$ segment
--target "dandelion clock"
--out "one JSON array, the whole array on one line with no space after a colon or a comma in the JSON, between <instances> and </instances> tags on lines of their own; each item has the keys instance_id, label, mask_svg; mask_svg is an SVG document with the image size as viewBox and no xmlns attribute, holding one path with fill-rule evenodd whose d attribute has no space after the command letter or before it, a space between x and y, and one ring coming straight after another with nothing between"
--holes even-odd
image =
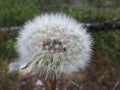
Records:
<instances>
[{"instance_id":1,"label":"dandelion clock","mask_svg":"<svg viewBox=\"0 0 120 90\"><path fill-rule=\"evenodd\" d=\"M49 79L53 81L57 80L58 79L62 76L66 76L71 74L75 72L80 72L78 71L84 70L89 63L90 62L91 50L92 39L90 35L86 30L86 29L82 27L82 24L77 22L76 20L69 16L66 16L65 14L59 14L61 13L56 14L44 14L42 15L37 17L31 21L27 22L23 27L23 28L19 33L19 35L17 39L17 51L19 55L19 59L9 65L9 70L12 71L17 69L18 70L24 70L26 74L29 72L37 72L41 75L44 76L45 79ZM52 90L55 90L56 85L52 85Z\"/></svg>"}]
</instances>

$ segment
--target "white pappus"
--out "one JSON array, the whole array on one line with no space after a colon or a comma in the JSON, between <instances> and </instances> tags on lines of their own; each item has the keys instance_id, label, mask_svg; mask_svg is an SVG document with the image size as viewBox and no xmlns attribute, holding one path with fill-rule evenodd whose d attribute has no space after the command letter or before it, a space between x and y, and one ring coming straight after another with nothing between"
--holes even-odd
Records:
<instances>
[{"instance_id":1,"label":"white pappus","mask_svg":"<svg viewBox=\"0 0 120 90\"><path fill-rule=\"evenodd\" d=\"M41 75L45 75L46 78L52 78L52 79L61 77L63 75L68 75L74 72L77 72L81 70L84 70L90 61L90 58L92 50L91 48L92 44L92 40L91 36L87 31L86 29L82 27L82 24L77 22L76 20L71 17L64 14L57 13L55 14L44 14L40 16L39 16L32 20L28 22L24 25L22 30L21 30L17 39L17 51L19 55L19 57L17 61L15 61L15 63L18 62L19 67L20 68L16 67L20 70L27 70L40 72ZM13 71L13 67L12 65L14 62L9 65L9 70Z\"/></svg>"}]
</instances>

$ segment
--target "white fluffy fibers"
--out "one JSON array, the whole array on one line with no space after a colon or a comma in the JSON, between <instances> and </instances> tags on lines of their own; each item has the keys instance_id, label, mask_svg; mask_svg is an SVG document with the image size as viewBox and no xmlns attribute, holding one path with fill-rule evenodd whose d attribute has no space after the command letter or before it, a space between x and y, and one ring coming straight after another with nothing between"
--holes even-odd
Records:
<instances>
[{"instance_id":1,"label":"white fluffy fibers","mask_svg":"<svg viewBox=\"0 0 120 90\"><path fill-rule=\"evenodd\" d=\"M86 30L86 29L82 27L82 24L77 22L76 20L69 16L66 16L65 14L59 14L61 13L56 14L46 14L39 16L33 20L26 23L23 28L19 34L19 36L17 39L17 49L19 56L18 62L20 71L24 65L24 69L28 69L31 71L34 70L40 72L41 75L45 75L47 79L48 78L58 78L62 75L66 75L70 74L74 72L77 72L84 69L88 64L90 60L91 52L92 39L90 35ZM13 71L13 67L11 66L10 67Z\"/></svg>"}]
</instances>

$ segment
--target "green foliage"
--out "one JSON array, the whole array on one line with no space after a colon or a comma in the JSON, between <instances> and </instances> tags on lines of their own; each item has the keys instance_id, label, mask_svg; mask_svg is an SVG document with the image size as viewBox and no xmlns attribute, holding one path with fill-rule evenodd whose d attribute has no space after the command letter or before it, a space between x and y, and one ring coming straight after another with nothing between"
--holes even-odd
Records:
<instances>
[{"instance_id":1,"label":"green foliage","mask_svg":"<svg viewBox=\"0 0 120 90\"><path fill-rule=\"evenodd\" d=\"M63 12L68 14L72 16L81 22L101 22L112 19L117 18L119 18L120 16L119 17L120 11L120 9L115 9L117 10L112 9L108 10L110 9L105 10L103 9L99 9L99 10L94 8L86 7L71 6L67 6L65 5L61 8L61 12L62 10Z\"/></svg>"},{"instance_id":2,"label":"green foliage","mask_svg":"<svg viewBox=\"0 0 120 90\"><path fill-rule=\"evenodd\" d=\"M11 26L21 25L27 20L37 15L35 14L38 14L38 7L36 6L36 2L33 0L0 0L0 25L3 26L9 26L13 25Z\"/></svg>"},{"instance_id":3,"label":"green foliage","mask_svg":"<svg viewBox=\"0 0 120 90\"><path fill-rule=\"evenodd\" d=\"M15 46L15 38L17 34L16 31L0 31L0 58L4 60L16 57Z\"/></svg>"},{"instance_id":4,"label":"green foliage","mask_svg":"<svg viewBox=\"0 0 120 90\"><path fill-rule=\"evenodd\" d=\"M59 9L62 5L63 4L63 0L34 0L38 3L36 5L38 6L39 10L39 12L43 12L42 13L46 12L55 11L59 10Z\"/></svg>"},{"instance_id":5,"label":"green foliage","mask_svg":"<svg viewBox=\"0 0 120 90\"><path fill-rule=\"evenodd\" d=\"M114 7L119 6L119 0L80 0L82 4L83 2L83 4L88 6L91 7L99 8L108 7Z\"/></svg>"},{"instance_id":6,"label":"green foliage","mask_svg":"<svg viewBox=\"0 0 120 90\"><path fill-rule=\"evenodd\" d=\"M117 68L120 68L119 64L120 66L120 59L119 61L120 55L120 31L114 30L116 31L107 31L109 32L102 31L95 33L97 32L93 32L93 36L95 43L94 48L95 46L95 49L101 52L102 52L101 58L104 58L105 60L105 58L109 60L111 60L115 63Z\"/></svg>"},{"instance_id":7,"label":"green foliage","mask_svg":"<svg viewBox=\"0 0 120 90\"><path fill-rule=\"evenodd\" d=\"M36 16L40 14L40 13L49 12L63 12L70 15L74 17L78 20L82 22L98 22L107 20L115 18L119 18L120 12L120 8L114 9L110 8L105 8L103 7L104 5L99 8L94 7L90 5L89 4L88 6L89 2L85 6L84 4L81 6L70 5L66 4L63 0L62 1L58 0L52 0L54 1L46 0L0 0L0 26L20 26L24 24L27 20L31 19ZM104 3L103 2L103 0L101 0L101 2L98 0L92 0L94 1L89 3L91 3L99 6L98 4L102 3L105 4L109 6L108 4L113 1L106 2L108 1L104 1ZM88 0L83 1L86 2L90 0Z\"/></svg>"},{"instance_id":8,"label":"green foliage","mask_svg":"<svg viewBox=\"0 0 120 90\"><path fill-rule=\"evenodd\" d=\"M15 48L15 43L13 39L11 39L7 41L6 44L6 51L9 53L13 52Z\"/></svg>"},{"instance_id":9,"label":"green foliage","mask_svg":"<svg viewBox=\"0 0 120 90\"><path fill-rule=\"evenodd\" d=\"M8 73L7 66L7 62L5 61L1 61L0 64L0 90L16 90L18 82L18 77L19 79L18 75L19 77L18 72L10 73Z\"/></svg>"}]
</instances>

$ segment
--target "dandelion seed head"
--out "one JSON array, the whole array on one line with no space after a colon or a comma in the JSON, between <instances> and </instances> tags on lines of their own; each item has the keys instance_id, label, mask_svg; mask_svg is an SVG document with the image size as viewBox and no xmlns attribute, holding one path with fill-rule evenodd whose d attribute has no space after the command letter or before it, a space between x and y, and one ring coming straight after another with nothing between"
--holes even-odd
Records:
<instances>
[{"instance_id":1,"label":"dandelion seed head","mask_svg":"<svg viewBox=\"0 0 120 90\"><path fill-rule=\"evenodd\" d=\"M41 75L46 75L47 78L58 78L62 75L66 75L70 74L74 72L77 72L81 70L84 70L85 68L88 64L90 60L91 52L92 39L90 35L86 30L86 29L81 26L83 25L79 23L74 19L69 16L64 15L66 14L62 14L58 13L60 14L45 14L38 17L33 20L26 23L23 28L19 34L19 36L17 39L17 50L19 55L19 59L18 62L22 62L22 63L18 65L20 66L25 63L26 64L26 68L30 68L28 69L39 71Z\"/></svg>"}]
</instances>

